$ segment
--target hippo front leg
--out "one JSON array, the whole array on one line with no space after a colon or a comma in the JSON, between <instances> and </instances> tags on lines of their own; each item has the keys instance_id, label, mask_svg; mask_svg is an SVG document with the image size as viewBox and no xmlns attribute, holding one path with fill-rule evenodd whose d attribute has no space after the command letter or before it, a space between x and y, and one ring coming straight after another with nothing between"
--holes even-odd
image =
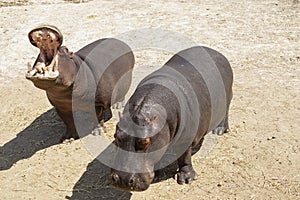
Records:
<instances>
[{"instance_id":1,"label":"hippo front leg","mask_svg":"<svg viewBox=\"0 0 300 200\"><path fill-rule=\"evenodd\" d=\"M182 184L186 183L188 184L190 183L197 178L197 175L195 171L192 166L191 157L192 153L192 149L190 146L187 151L178 159L179 171L177 174L177 180L178 184Z\"/></svg>"},{"instance_id":2,"label":"hippo front leg","mask_svg":"<svg viewBox=\"0 0 300 200\"><path fill-rule=\"evenodd\" d=\"M64 135L62 137L60 141L62 142L67 139L72 139L70 138L78 139L79 137L75 127L74 120L72 112L65 112L58 110L57 111L58 115L60 116L66 125L66 131Z\"/></svg>"}]
</instances>

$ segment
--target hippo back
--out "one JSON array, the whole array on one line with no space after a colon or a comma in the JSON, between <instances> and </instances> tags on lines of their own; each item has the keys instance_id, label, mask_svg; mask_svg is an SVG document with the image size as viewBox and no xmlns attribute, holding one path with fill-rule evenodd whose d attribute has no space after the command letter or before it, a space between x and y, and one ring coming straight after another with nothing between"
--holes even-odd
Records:
<instances>
[{"instance_id":1,"label":"hippo back","mask_svg":"<svg viewBox=\"0 0 300 200\"><path fill-rule=\"evenodd\" d=\"M149 75L137 86L140 87L144 85L156 83L168 87L175 95L180 104L179 111L181 128L186 130L187 128L191 132L195 131L198 139L202 138L204 134L215 128L222 120L226 114L232 95L231 85L232 87L232 71L229 63L223 55L216 51L206 47L197 46L182 51L173 56L163 67ZM191 138L187 138L189 140L196 135L191 134Z\"/></svg>"},{"instance_id":2,"label":"hippo back","mask_svg":"<svg viewBox=\"0 0 300 200\"><path fill-rule=\"evenodd\" d=\"M80 66L78 74L75 80L79 83L86 82L86 79L89 79L89 82L96 91L80 91L80 87L78 84L77 90L77 94L81 94L89 92L95 94L96 103L105 107L110 107L114 103L121 100L125 95L130 87L131 81L131 73L133 68L134 62L134 56L130 47L123 42L119 40L112 38L98 40L84 47L74 54L80 58ZM87 74L91 74L92 75L87 77ZM91 96L86 94L84 96ZM113 97L113 93L115 94Z\"/></svg>"}]
</instances>

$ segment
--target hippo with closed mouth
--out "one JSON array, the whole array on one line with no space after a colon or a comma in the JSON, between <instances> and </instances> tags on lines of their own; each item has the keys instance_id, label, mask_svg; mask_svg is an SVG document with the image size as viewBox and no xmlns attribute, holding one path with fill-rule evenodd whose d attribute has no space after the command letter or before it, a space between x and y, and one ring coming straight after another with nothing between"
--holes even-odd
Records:
<instances>
[{"instance_id":1,"label":"hippo with closed mouth","mask_svg":"<svg viewBox=\"0 0 300 200\"><path fill-rule=\"evenodd\" d=\"M36 28L29 32L28 36L31 43L41 50L33 66L28 63L28 70L25 77L37 87L46 91L47 96L51 104L55 107L58 114L62 119L66 125L67 130L61 141L72 138L77 139L79 136L74 121L74 112L79 111L90 113L96 113L97 121L107 121L112 117L111 106L115 103L123 100L125 95L130 87L134 62L134 56L132 51L128 45L121 41L113 38L100 39L87 45L74 53L68 50L68 48L62 45L63 37L59 29L53 26L45 25Z\"/></svg>"},{"instance_id":2,"label":"hippo with closed mouth","mask_svg":"<svg viewBox=\"0 0 300 200\"><path fill-rule=\"evenodd\" d=\"M115 139L112 144L114 149L115 154L109 156L113 157L109 164L111 167L111 184L115 187L125 190L136 191L142 191L147 189L153 181L157 170L170 164L174 161L178 163L177 181L179 184L190 183L197 177L196 173L192 165L191 156L200 149L205 134L211 131L215 134L220 135L229 131L228 120L228 112L229 106L232 96L233 73L228 60L220 53L212 49L201 46L196 46L181 51L174 55L163 67L152 73L140 82L134 93L127 102L119 121L116 126L116 130L114 135ZM165 165L162 161L167 161Z\"/></svg>"}]
</instances>

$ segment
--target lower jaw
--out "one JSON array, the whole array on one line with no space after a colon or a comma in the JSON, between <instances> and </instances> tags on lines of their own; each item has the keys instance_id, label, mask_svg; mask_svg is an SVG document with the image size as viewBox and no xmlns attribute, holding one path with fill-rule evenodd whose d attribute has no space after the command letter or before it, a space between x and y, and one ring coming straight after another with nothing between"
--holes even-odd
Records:
<instances>
[{"instance_id":1,"label":"lower jaw","mask_svg":"<svg viewBox=\"0 0 300 200\"><path fill-rule=\"evenodd\" d=\"M43 90L47 90L55 86L56 84L56 80L49 80L34 78L29 78L25 77L29 80L33 82L34 86L38 88Z\"/></svg>"},{"instance_id":2,"label":"lower jaw","mask_svg":"<svg viewBox=\"0 0 300 200\"><path fill-rule=\"evenodd\" d=\"M25 76L26 78L32 81L55 81L58 77L59 74L57 70L57 74L55 74L52 76L48 76L44 74L37 73L34 75L32 75L28 73Z\"/></svg>"},{"instance_id":3,"label":"lower jaw","mask_svg":"<svg viewBox=\"0 0 300 200\"><path fill-rule=\"evenodd\" d=\"M129 188L130 187L125 187L113 185L114 188L125 191L130 192L130 191L141 192L146 190L150 187L149 186L142 188L137 187L133 187Z\"/></svg>"},{"instance_id":4,"label":"lower jaw","mask_svg":"<svg viewBox=\"0 0 300 200\"><path fill-rule=\"evenodd\" d=\"M46 66L47 65L43 62L37 62L33 68L29 62L28 64L28 70L26 76L27 79L34 80L56 80L59 75L58 66L58 55L56 54L53 58L50 64Z\"/></svg>"}]
</instances>

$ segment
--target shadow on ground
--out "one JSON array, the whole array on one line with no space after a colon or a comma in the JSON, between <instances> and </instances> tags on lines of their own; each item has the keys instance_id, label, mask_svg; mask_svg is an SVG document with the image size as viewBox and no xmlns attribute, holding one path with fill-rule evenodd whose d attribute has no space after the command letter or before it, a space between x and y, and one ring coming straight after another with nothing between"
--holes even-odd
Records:
<instances>
[{"instance_id":1,"label":"shadow on ground","mask_svg":"<svg viewBox=\"0 0 300 200\"><path fill-rule=\"evenodd\" d=\"M35 154L38 151L46 148L60 143L60 139L65 130L65 127L62 121L58 116L54 108L52 108L35 119L29 126L19 133L18 133L16 137L7 143L0 147L0 170L6 170L10 168L17 162L20 160L28 158Z\"/></svg>"},{"instance_id":2,"label":"shadow on ground","mask_svg":"<svg viewBox=\"0 0 300 200\"><path fill-rule=\"evenodd\" d=\"M115 199L129 200L132 194L129 192L118 190L110 187L109 179L109 175L110 169L95 158L88 166L87 169L73 188L73 192L71 197L66 196L66 199L73 200L86 200Z\"/></svg>"},{"instance_id":3,"label":"shadow on ground","mask_svg":"<svg viewBox=\"0 0 300 200\"><path fill-rule=\"evenodd\" d=\"M80 200L101 199L119 199L126 200L131 199L132 193L116 189L110 186L110 168L100 162L101 158L98 157L98 159L94 159L88 166L87 169L73 188L73 192L71 197L67 196L66 199L73 200ZM153 180L153 184L161 181L166 180L172 177L176 174L178 166L176 162L164 168L159 170L155 172L155 179ZM111 150L107 150L108 152Z\"/></svg>"}]
</instances>

